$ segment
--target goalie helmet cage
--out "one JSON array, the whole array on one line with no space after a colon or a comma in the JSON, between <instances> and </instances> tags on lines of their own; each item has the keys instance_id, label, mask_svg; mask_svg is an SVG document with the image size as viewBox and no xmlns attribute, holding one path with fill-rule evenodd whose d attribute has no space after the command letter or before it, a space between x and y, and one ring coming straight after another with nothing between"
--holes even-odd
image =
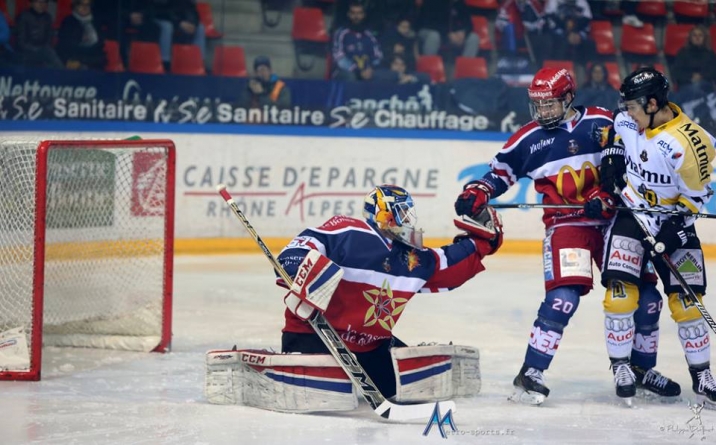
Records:
<instances>
[{"instance_id":1,"label":"goalie helmet cage","mask_svg":"<svg viewBox=\"0 0 716 445\"><path fill-rule=\"evenodd\" d=\"M40 380L42 346L68 346L163 352L170 349L173 263L175 148L171 140L34 140L0 142L0 380Z\"/></svg>"}]
</instances>

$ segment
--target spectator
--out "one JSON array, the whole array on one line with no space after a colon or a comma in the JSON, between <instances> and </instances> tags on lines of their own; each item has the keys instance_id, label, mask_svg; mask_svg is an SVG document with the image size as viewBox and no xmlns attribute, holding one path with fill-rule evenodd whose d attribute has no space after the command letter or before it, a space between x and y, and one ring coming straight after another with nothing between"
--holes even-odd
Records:
<instances>
[{"instance_id":1,"label":"spectator","mask_svg":"<svg viewBox=\"0 0 716 445\"><path fill-rule=\"evenodd\" d=\"M59 30L57 52L67 68L74 69L94 69L103 70L106 63L106 56L104 50L104 41L100 34L99 30L92 13L92 0L72 0L72 13L63 20Z\"/></svg>"},{"instance_id":2,"label":"spectator","mask_svg":"<svg viewBox=\"0 0 716 445\"><path fill-rule=\"evenodd\" d=\"M519 49L531 47L537 65L541 66L550 47L550 38L545 25L543 6L542 2L538 0L507 0L502 3L495 21L495 28L501 35L500 41L502 50L509 55L515 55Z\"/></svg>"},{"instance_id":3,"label":"spectator","mask_svg":"<svg viewBox=\"0 0 716 445\"><path fill-rule=\"evenodd\" d=\"M341 80L370 80L373 76L373 70L379 66L382 60L383 56L379 43L371 31L365 29L365 8L360 2L354 0L351 4L348 11L349 24L347 27L338 29L334 34L332 55L335 62L334 78Z\"/></svg>"},{"instance_id":4,"label":"spectator","mask_svg":"<svg viewBox=\"0 0 716 445\"><path fill-rule=\"evenodd\" d=\"M274 105L280 108L287 108L291 106L291 94L289 89L283 81L279 79L277 75L272 72L270 59L265 56L258 56L254 62L254 77L249 79L244 101L245 108L259 108L265 105Z\"/></svg>"},{"instance_id":5,"label":"spectator","mask_svg":"<svg viewBox=\"0 0 716 445\"><path fill-rule=\"evenodd\" d=\"M7 19L4 13L0 12L0 67L4 67L11 66L16 64L15 56L16 56L10 44L10 30Z\"/></svg>"},{"instance_id":6,"label":"spectator","mask_svg":"<svg viewBox=\"0 0 716 445\"><path fill-rule=\"evenodd\" d=\"M194 0L151 0L154 14L155 22L160 26L160 37L159 41L162 58L165 68L169 69L171 58L171 49L172 43L183 44L193 44L199 46L203 58L205 59L206 42L204 26L200 23L197 8Z\"/></svg>"},{"instance_id":7,"label":"spectator","mask_svg":"<svg viewBox=\"0 0 716 445\"><path fill-rule=\"evenodd\" d=\"M405 58L400 55L393 55L388 69L377 69L373 80L400 84L423 83L430 83L430 77L424 73L409 72Z\"/></svg>"},{"instance_id":8,"label":"spectator","mask_svg":"<svg viewBox=\"0 0 716 445\"><path fill-rule=\"evenodd\" d=\"M93 6L93 14L103 35L109 39L119 41L122 57L127 61L129 49L131 41L159 42L160 29L158 24L154 22L149 3L145 0L95 0Z\"/></svg>"},{"instance_id":9,"label":"spectator","mask_svg":"<svg viewBox=\"0 0 716 445\"><path fill-rule=\"evenodd\" d=\"M609 20L609 16L605 13L608 11L617 11L622 13L622 24L640 28L644 26L643 21L636 15L636 11L638 4L638 0L611 0L607 1L603 0L588 0L589 5L594 17L600 20Z\"/></svg>"},{"instance_id":10,"label":"spectator","mask_svg":"<svg viewBox=\"0 0 716 445\"><path fill-rule=\"evenodd\" d=\"M52 28L53 18L48 12L48 0L31 0L30 7L24 11L18 16L16 25L17 29L17 47L21 63L26 66L32 67L61 68L64 66L52 46L53 32Z\"/></svg>"},{"instance_id":11,"label":"spectator","mask_svg":"<svg viewBox=\"0 0 716 445\"><path fill-rule=\"evenodd\" d=\"M406 18L397 21L397 24L383 34L380 40L386 60L392 61L392 56L397 55L403 58L409 70L415 70L416 62L418 55L418 48L416 35L412 28L410 20Z\"/></svg>"},{"instance_id":12,"label":"spectator","mask_svg":"<svg viewBox=\"0 0 716 445\"><path fill-rule=\"evenodd\" d=\"M713 91L713 81L716 80L716 55L710 47L710 41L708 31L703 25L697 25L690 32L686 44L677 54L671 70L675 82L679 88L680 92L686 92L689 90L700 93Z\"/></svg>"},{"instance_id":13,"label":"spectator","mask_svg":"<svg viewBox=\"0 0 716 445\"><path fill-rule=\"evenodd\" d=\"M590 23L592 16L590 7L586 0L548 0L545 7L545 12L549 29L552 35L551 42L551 59L560 60L570 60L580 64L584 64L596 55L595 44L589 37Z\"/></svg>"},{"instance_id":14,"label":"spectator","mask_svg":"<svg viewBox=\"0 0 716 445\"><path fill-rule=\"evenodd\" d=\"M476 57L479 49L479 37L472 30L471 16L463 0L423 0L418 17L418 35L422 45L422 55L437 55L444 41L450 49L458 51L464 57Z\"/></svg>"},{"instance_id":15,"label":"spectator","mask_svg":"<svg viewBox=\"0 0 716 445\"><path fill-rule=\"evenodd\" d=\"M611 110L616 108L620 97L618 91L612 87L608 80L608 72L605 66L601 63L594 63L588 70L587 77L587 81L580 90L579 95L576 96L575 103L579 105L592 106L599 106Z\"/></svg>"}]
</instances>

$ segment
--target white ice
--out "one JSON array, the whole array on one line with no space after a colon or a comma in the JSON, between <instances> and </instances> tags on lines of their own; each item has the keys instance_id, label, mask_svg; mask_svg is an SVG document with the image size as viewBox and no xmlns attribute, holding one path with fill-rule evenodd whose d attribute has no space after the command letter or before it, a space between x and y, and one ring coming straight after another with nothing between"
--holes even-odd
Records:
<instances>
[{"instance_id":1,"label":"white ice","mask_svg":"<svg viewBox=\"0 0 716 445\"><path fill-rule=\"evenodd\" d=\"M461 288L448 294L418 295L410 302L394 333L409 344L431 341L472 345L480 348L483 379L482 392L475 398L456 400L458 409L454 417L458 432L443 440L435 427L426 438L422 434L426 423L392 424L378 420L364 402L356 412L332 415L291 415L238 406L213 406L203 400L204 352L217 348L279 348L283 318L282 293L274 284L271 267L263 255L203 257L179 257L175 260L173 349L169 354L145 354L83 349L44 349L42 382L0 382L0 444L311 444L459 443L500 444L667 444L716 443L716 411L701 411L701 427L687 403L694 397L675 327L666 308L661 320L661 345L657 370L681 383L684 397L680 403L670 404L635 399L635 408L625 408L615 396L603 339L601 300L604 290L599 286L583 300L546 375L552 393L541 408L508 403L514 377L522 363L531 325L543 295L541 260L536 256L497 255L486 260L487 270ZM707 297L706 306L716 310Z\"/></svg>"}]
</instances>

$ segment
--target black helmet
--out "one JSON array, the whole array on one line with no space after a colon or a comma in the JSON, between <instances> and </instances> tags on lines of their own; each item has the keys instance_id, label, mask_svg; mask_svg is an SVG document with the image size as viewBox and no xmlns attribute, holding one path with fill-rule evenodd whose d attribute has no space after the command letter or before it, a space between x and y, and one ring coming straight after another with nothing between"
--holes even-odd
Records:
<instances>
[{"instance_id":1,"label":"black helmet","mask_svg":"<svg viewBox=\"0 0 716 445\"><path fill-rule=\"evenodd\" d=\"M643 67L638 69L625 78L620 88L621 102L643 98L642 104L644 107L650 98L656 99L657 105L660 109L668 104L668 99L669 83L666 77L659 71L652 67Z\"/></svg>"}]
</instances>

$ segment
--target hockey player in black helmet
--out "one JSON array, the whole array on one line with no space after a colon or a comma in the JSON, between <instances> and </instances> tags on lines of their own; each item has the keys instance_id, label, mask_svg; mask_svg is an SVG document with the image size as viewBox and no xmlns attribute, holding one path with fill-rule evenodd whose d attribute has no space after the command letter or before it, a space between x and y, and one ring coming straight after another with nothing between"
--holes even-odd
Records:
<instances>
[{"instance_id":1,"label":"hockey player in black helmet","mask_svg":"<svg viewBox=\"0 0 716 445\"><path fill-rule=\"evenodd\" d=\"M692 379L692 389L707 408L716 409L716 381L710 370L710 349L709 328L687 293L671 275L661 252L679 269L699 301L706 292L706 275L703 251L690 213L700 212L713 193L710 187L715 138L695 123L676 105L668 100L669 82L662 73L649 66L635 71L625 78L620 89L621 99L612 130L605 140L600 171L602 190L612 193L628 207L680 212L676 217L655 213L618 212L605 237L605 260L602 267L602 283L607 290L603 304L605 316L605 339L614 374L617 396L630 399L641 385L661 395L679 395L679 385L651 369L645 369L636 363L632 345L640 353L655 351L658 344L659 311L662 305L661 296L650 305L654 310L641 313L637 309L647 297L638 291L644 272L655 271L661 280L672 318L678 324L678 333ZM645 319L651 320L652 330L635 329L635 321L644 324ZM646 230L664 248L659 250L646 240ZM601 210L604 203L600 202L593 206ZM587 214L592 202L588 202L584 209Z\"/></svg>"}]
</instances>

